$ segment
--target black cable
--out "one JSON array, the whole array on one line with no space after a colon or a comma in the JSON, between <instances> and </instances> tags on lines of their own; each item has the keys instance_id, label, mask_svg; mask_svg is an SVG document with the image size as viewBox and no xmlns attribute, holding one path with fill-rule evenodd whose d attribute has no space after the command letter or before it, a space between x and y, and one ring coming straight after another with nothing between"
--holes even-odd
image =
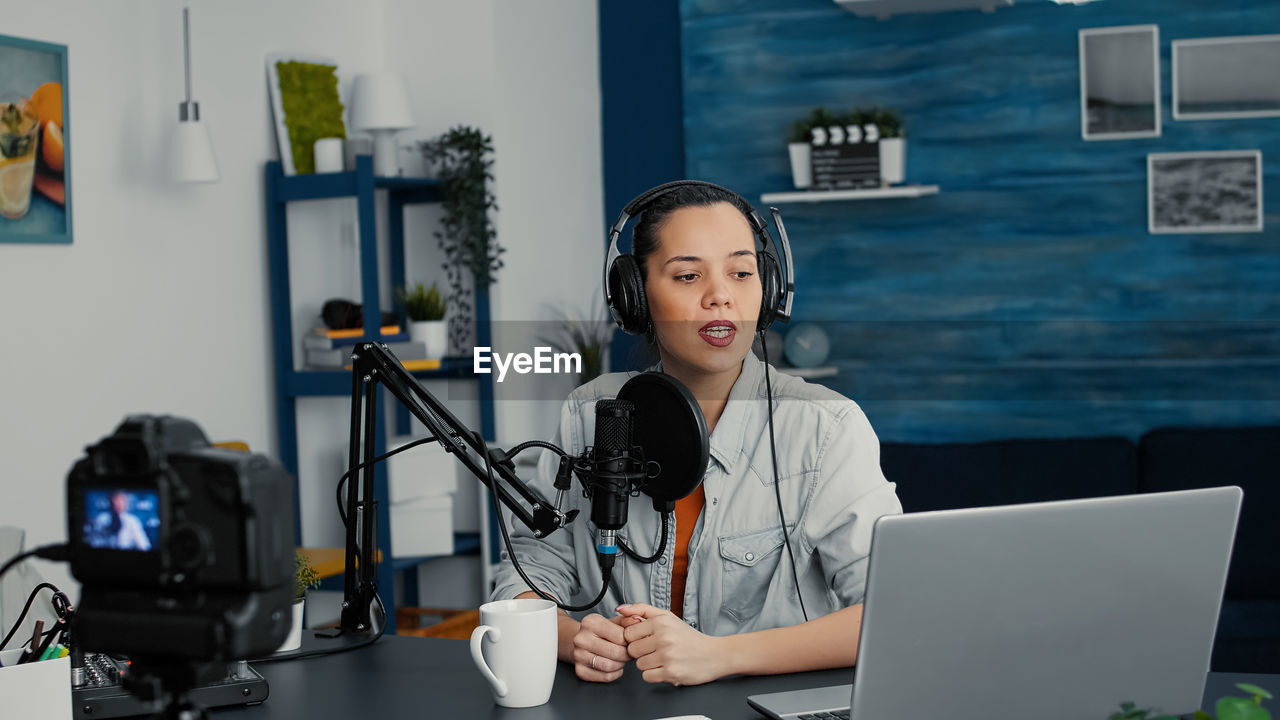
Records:
<instances>
[{"instance_id":1,"label":"black cable","mask_svg":"<svg viewBox=\"0 0 1280 720\"><path fill-rule=\"evenodd\" d=\"M489 480L488 487L502 537L513 566L525 584L537 595L556 604L559 608L569 611L587 611L599 604L608 590L612 568L602 568L602 586L598 595L590 603L580 606L571 606L560 602L534 585L521 566L512 546L503 518L502 508L498 500L496 490L496 479L493 473L491 460L484 438L477 433L475 437L480 446L485 459L486 472Z\"/></svg>"},{"instance_id":2,"label":"black cable","mask_svg":"<svg viewBox=\"0 0 1280 720\"><path fill-rule=\"evenodd\" d=\"M601 601L607 591L608 583L611 573L606 570L600 592L594 601L587 605L579 607L562 604L535 586L525 573L514 552L502 516L501 506L496 493L496 481L488 448L484 438L477 433L474 436L484 457L491 501L497 511L498 524L506 547L515 568L522 579L538 596L554 602L561 608L570 611L583 611L591 609ZM352 472L374 464L398 453L420 445L439 440L434 435L416 440L349 469L341 477L337 486L337 500L340 517L345 528L348 522L345 512L342 490ZM530 441L517 446L505 454L508 460L524 450L534 447L542 447L563 454L563 450L550 443L539 441Z\"/></svg>"},{"instance_id":3,"label":"black cable","mask_svg":"<svg viewBox=\"0 0 1280 720\"><path fill-rule=\"evenodd\" d=\"M513 565L524 582L540 597L556 603L558 607L570 611L583 611L591 609L601 601L606 593L612 569L602 569L603 581L599 594L590 604L582 606L572 606L563 604L535 586L523 570L513 549L502 515L502 506L497 496L496 487L497 480L494 474L491 457L486 441L479 433L474 433L474 438L484 459L491 501L495 507L500 531ZM336 499L342 523L345 529L348 523L342 491L352 472L367 467L399 453L420 445L439 440L434 436L419 439L376 457L347 470L339 479L336 490ZM534 446L549 449L566 457L562 449L550 443L535 440L523 443L505 453L505 461L509 461L519 453Z\"/></svg>"},{"instance_id":4,"label":"black cable","mask_svg":"<svg viewBox=\"0 0 1280 720\"><path fill-rule=\"evenodd\" d=\"M373 600L377 601L382 620L375 633L362 642L293 654L284 654L248 660L248 662L256 664L294 660L331 655L367 647L375 643L383 636L387 622L387 612L379 596L374 593Z\"/></svg>"},{"instance_id":5,"label":"black cable","mask_svg":"<svg viewBox=\"0 0 1280 720\"><path fill-rule=\"evenodd\" d=\"M662 522L661 529L661 537L656 551L652 556L642 557L628 546L620 537L617 542L624 553L641 563L650 564L654 562L663 555L667 543L669 531L669 523L670 513L664 512L661 517Z\"/></svg>"},{"instance_id":6,"label":"black cable","mask_svg":"<svg viewBox=\"0 0 1280 720\"><path fill-rule=\"evenodd\" d=\"M0 579L12 568L24 560L33 557L56 561L68 561L70 557L70 544L55 544L37 547L13 556L0 567ZM16 624L14 629L5 637L4 642L0 644L0 649L8 642L16 628ZM60 592L56 587L49 585L61 595L69 608L70 604L65 595ZM34 596L34 591L23 611L23 616L27 611ZM58 603L54 602L56 612L58 608ZM49 584L45 583L36 590L45 585Z\"/></svg>"},{"instance_id":7,"label":"black cable","mask_svg":"<svg viewBox=\"0 0 1280 720\"><path fill-rule=\"evenodd\" d=\"M559 454L564 455L564 451L560 448L549 442L538 440L532 440L524 442L505 452L505 459L509 461L525 450L536 447L544 448Z\"/></svg>"},{"instance_id":8,"label":"black cable","mask_svg":"<svg viewBox=\"0 0 1280 720\"><path fill-rule=\"evenodd\" d=\"M404 451L431 442L439 440L434 436L428 436L414 441L378 456L370 461L359 464L353 468L349 468L340 478L337 485L337 502L340 518L345 529L348 523L345 513L343 490L345 484L353 471L362 469Z\"/></svg>"},{"instance_id":9,"label":"black cable","mask_svg":"<svg viewBox=\"0 0 1280 720\"><path fill-rule=\"evenodd\" d=\"M804 619L807 623L808 618L798 580L798 572L795 557L789 541L789 537L780 492L780 476L777 459L773 417L773 399L770 379L768 357L765 332L760 332L762 353L764 357L765 375L767 394L768 416L768 424L771 455L775 480L774 486L778 512L785 544L793 569L793 580Z\"/></svg>"},{"instance_id":10,"label":"black cable","mask_svg":"<svg viewBox=\"0 0 1280 720\"><path fill-rule=\"evenodd\" d=\"M36 555L42 548L35 548L19 554L11 558L0 569L0 578L14 566L23 561Z\"/></svg>"},{"instance_id":11,"label":"black cable","mask_svg":"<svg viewBox=\"0 0 1280 720\"><path fill-rule=\"evenodd\" d=\"M5 648L21 626L40 591L47 588L53 591L54 595L51 603L58 618L64 618L70 606L69 600L65 594L53 584L46 582L42 582L36 586L30 594L17 620L10 631L0 642L0 651ZM46 634L52 633L56 629L50 629Z\"/></svg>"}]
</instances>

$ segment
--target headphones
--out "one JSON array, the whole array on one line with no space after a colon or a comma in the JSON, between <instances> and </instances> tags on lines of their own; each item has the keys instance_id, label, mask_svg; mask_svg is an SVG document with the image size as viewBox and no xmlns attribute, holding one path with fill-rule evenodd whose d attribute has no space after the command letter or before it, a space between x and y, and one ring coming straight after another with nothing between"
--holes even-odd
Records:
<instances>
[{"instance_id":1,"label":"headphones","mask_svg":"<svg viewBox=\"0 0 1280 720\"><path fill-rule=\"evenodd\" d=\"M788 239L780 212L774 207L771 212L781 240L778 244L773 241L765 221L752 205L740 195L719 185L698 180L680 180L656 186L638 195L625 206L611 228L608 239L609 245L605 261L603 283L605 302L616 324L628 334L643 335L651 325L643 277L638 260L631 254L619 254L617 246L619 236L630 218L643 212L657 199L680 188L699 187L715 189L738 201L737 207L748 209L747 219L760 246L757 252L757 267L763 291L756 332L763 333L774 320L788 321L794 293L794 278Z\"/></svg>"}]
</instances>

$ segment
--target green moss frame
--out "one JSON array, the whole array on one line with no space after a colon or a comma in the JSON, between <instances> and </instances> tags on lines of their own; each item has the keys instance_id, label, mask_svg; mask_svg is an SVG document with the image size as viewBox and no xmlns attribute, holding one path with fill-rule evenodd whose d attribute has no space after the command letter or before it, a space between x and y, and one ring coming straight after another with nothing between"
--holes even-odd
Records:
<instances>
[{"instance_id":1,"label":"green moss frame","mask_svg":"<svg viewBox=\"0 0 1280 720\"><path fill-rule=\"evenodd\" d=\"M278 81L280 110L283 114L282 126L287 133L290 153L295 172L299 174L315 173L313 144L319 139L333 137L346 138L342 104L339 97L336 65L281 59L274 62L274 73Z\"/></svg>"}]
</instances>

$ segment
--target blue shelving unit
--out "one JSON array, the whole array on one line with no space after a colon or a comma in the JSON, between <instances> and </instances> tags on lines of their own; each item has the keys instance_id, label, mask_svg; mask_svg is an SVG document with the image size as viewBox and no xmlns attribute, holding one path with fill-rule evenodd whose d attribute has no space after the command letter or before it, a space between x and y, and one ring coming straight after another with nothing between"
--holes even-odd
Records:
<instances>
[{"instance_id":1,"label":"blue shelving unit","mask_svg":"<svg viewBox=\"0 0 1280 720\"><path fill-rule=\"evenodd\" d=\"M376 242L375 190L384 190L388 200L389 278L393 287L405 285L403 209L409 205L438 202L443 198L438 180L427 178L375 178L370 156L358 156L356 169L349 172L285 176L278 161L267 162L264 169L267 202L269 271L275 371L275 391L281 463L298 479L297 398L313 396L349 397L352 389L350 372L330 370L297 370L294 366L295 332L292 325L288 260L287 204L297 201L347 197L357 198L360 248L362 314L365 328L380 328L379 272ZM412 373L422 379L464 379L478 383L482 433L488 442L495 440L494 393L491 376L471 373L470 358L445 357L439 369ZM380 564L378 571L379 593L388 612L388 630L394 632L393 579L396 571L406 571L405 603L417 604L416 578L410 578L417 565L431 558L393 558ZM386 557L390 548L390 507L386 466L381 463L375 466L375 498L378 504L377 540ZM477 346L491 346L488 291L476 289ZM455 535L455 553L470 552L480 545L475 532ZM396 414L397 431L403 435L409 431L409 414L400 407ZM386 430L381 422L376 429L375 452L380 454L386 451ZM300 492L295 492L296 543L301 544ZM379 404L400 405L386 394Z\"/></svg>"}]
</instances>

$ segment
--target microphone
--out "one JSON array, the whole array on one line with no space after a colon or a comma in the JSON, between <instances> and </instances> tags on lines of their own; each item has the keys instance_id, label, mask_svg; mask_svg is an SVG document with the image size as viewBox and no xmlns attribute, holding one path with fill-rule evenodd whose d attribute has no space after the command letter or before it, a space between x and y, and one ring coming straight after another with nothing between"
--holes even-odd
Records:
<instances>
[{"instance_id":1,"label":"microphone","mask_svg":"<svg viewBox=\"0 0 1280 720\"><path fill-rule=\"evenodd\" d=\"M633 470L632 446L634 402L617 399L604 399L597 402L595 436L590 477L591 493L591 521L597 528L597 558L602 569L612 567L618 551L616 533L626 524L629 496L633 482L643 479L645 472Z\"/></svg>"},{"instance_id":2,"label":"microphone","mask_svg":"<svg viewBox=\"0 0 1280 720\"><path fill-rule=\"evenodd\" d=\"M667 516L674 510L675 502L693 492L700 484L709 459L709 439L705 419L696 400L686 387L672 376L656 372L646 372L634 376L621 388L616 399L602 399L596 403L595 443L582 457L587 467L584 486L591 503L591 521L597 528L597 559L602 570L612 570L619 548L642 563L656 562L667 542ZM629 498L635 492L642 492L650 497L655 511L663 514L663 530L659 546L652 556L644 557L617 540L617 532L626 524Z\"/></svg>"},{"instance_id":3,"label":"microphone","mask_svg":"<svg viewBox=\"0 0 1280 720\"><path fill-rule=\"evenodd\" d=\"M620 389L617 398L634 403L634 444L643 449L645 461L655 469L639 489L651 498L653 509L661 513L672 513L676 501L689 495L700 485L709 461L709 432L699 404L688 388L672 376L658 372L644 372L633 377Z\"/></svg>"}]
</instances>

